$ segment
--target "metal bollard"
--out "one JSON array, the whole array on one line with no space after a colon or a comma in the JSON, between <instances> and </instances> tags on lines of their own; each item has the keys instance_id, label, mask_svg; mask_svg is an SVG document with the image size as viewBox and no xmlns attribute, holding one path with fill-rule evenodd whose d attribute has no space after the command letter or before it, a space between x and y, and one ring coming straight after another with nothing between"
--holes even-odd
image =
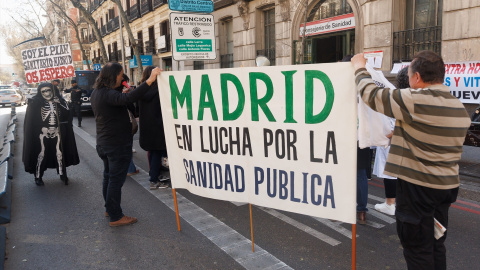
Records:
<instances>
[{"instance_id":1,"label":"metal bollard","mask_svg":"<svg viewBox=\"0 0 480 270\"><path fill-rule=\"evenodd\" d=\"M12 116L16 114L16 103L12 102L14 103L11 103L11 114Z\"/></svg>"}]
</instances>

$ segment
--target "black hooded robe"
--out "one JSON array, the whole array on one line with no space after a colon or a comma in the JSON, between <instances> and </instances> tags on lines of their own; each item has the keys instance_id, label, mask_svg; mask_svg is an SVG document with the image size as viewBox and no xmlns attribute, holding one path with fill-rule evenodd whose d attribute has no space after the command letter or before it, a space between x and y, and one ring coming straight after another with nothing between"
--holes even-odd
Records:
<instances>
[{"instance_id":1,"label":"black hooded robe","mask_svg":"<svg viewBox=\"0 0 480 270\"><path fill-rule=\"evenodd\" d=\"M39 156L41 149L41 143L40 139L43 128L48 128L53 126L58 127L58 119L60 120L60 131L59 133L61 138L60 151L63 147L63 166L60 168L56 157L57 138L43 138L45 148L44 157L41 163L40 168L41 176L47 168L56 168L58 173L61 168L66 173L66 167L79 164L79 158L77 150L75 138L72 125L72 118L66 102L56 89L54 92L60 103L53 102L55 110L58 111L58 118L56 117L55 124L52 126L50 117L42 118L41 108L48 106L48 101L43 98L40 89L49 85L53 91L54 86L48 83L44 83L39 85L37 93L29 102L26 112L24 124L24 132L23 155L22 160L26 171L32 174L36 173Z\"/></svg>"}]
</instances>

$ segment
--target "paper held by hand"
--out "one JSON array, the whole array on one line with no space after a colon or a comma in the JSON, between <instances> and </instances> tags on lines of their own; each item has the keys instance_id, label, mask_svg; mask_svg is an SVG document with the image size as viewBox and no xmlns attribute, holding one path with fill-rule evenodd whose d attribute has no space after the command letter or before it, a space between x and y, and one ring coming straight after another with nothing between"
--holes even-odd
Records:
<instances>
[{"instance_id":1,"label":"paper held by hand","mask_svg":"<svg viewBox=\"0 0 480 270\"><path fill-rule=\"evenodd\" d=\"M434 235L437 240L441 238L444 234L446 230L446 229L439 221L434 218Z\"/></svg>"}]
</instances>

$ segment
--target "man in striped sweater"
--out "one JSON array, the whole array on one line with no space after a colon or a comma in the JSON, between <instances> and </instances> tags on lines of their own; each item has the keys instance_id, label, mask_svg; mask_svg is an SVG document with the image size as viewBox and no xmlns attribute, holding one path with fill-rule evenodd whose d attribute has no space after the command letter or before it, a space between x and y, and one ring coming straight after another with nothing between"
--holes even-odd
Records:
<instances>
[{"instance_id":1,"label":"man in striped sweater","mask_svg":"<svg viewBox=\"0 0 480 270\"><path fill-rule=\"evenodd\" d=\"M358 54L351 59L355 70L357 89L362 99L370 108L396 120L393 138L384 173L398 178L397 185L396 210L397 232L403 247L408 269L446 269L446 250L444 244L446 234L437 240L434 236L434 217L444 226L448 227L448 211L451 203L455 202L458 193L459 181L458 162L461 157L462 147L467 130L470 125L470 119L462 103L450 93L449 88L443 84L445 72L444 63L441 57L430 51L422 51L415 55L408 70L409 80L411 88L393 90L386 88L377 87L365 67L365 59L363 54Z\"/></svg>"}]
</instances>

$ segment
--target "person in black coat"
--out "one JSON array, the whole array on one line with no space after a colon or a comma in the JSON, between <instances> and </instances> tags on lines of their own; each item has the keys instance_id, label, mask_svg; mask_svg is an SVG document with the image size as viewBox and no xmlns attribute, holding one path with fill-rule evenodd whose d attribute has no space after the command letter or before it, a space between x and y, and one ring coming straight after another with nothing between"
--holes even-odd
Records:
<instances>
[{"instance_id":1,"label":"person in black coat","mask_svg":"<svg viewBox=\"0 0 480 270\"><path fill-rule=\"evenodd\" d=\"M82 117L81 111L82 99L82 94L87 94L87 91L80 88L77 83L75 79L71 81L72 86L71 88L64 91L66 93L71 93L71 101L73 106L72 106L78 119L78 127L81 127Z\"/></svg>"},{"instance_id":2,"label":"person in black coat","mask_svg":"<svg viewBox=\"0 0 480 270\"><path fill-rule=\"evenodd\" d=\"M168 187L167 181L170 179L163 177L159 179L162 168L162 164L167 159L167 155L165 138L162 114L160 104L158 87L156 82L149 87L152 89L139 100L139 120L140 135L139 142L142 149L149 152L149 161L150 169L149 173L150 189L164 188ZM141 81L142 82L149 78L151 73L154 68L153 65L145 68Z\"/></svg>"},{"instance_id":3,"label":"person in black coat","mask_svg":"<svg viewBox=\"0 0 480 270\"><path fill-rule=\"evenodd\" d=\"M128 112L127 105L138 100L150 91L150 86L155 82L157 77L160 73L160 69L154 69L149 77L145 82L135 89L128 93L123 93L117 90L121 85L123 78L123 69L121 64L114 62L109 62L102 69L96 80L91 97L92 108L95 116L97 139L97 153L104 163L103 184L103 195L105 202L106 214L110 219L110 226L113 227L126 225L136 223L137 219L133 217L124 216L121 206L121 190L126 179L127 170L132 157L132 145L133 141L132 130L132 126Z\"/></svg>"},{"instance_id":4,"label":"person in black coat","mask_svg":"<svg viewBox=\"0 0 480 270\"><path fill-rule=\"evenodd\" d=\"M35 183L39 186L45 185L42 179L44 172L47 168L55 168L60 175L61 180L68 186L68 180L66 167L79 164L79 160L75 138L72 126L72 118L67 103L59 94L52 84L48 83L43 83L38 86L37 93L30 101L26 111L24 126L24 139L22 160L25 167L25 171L35 175Z\"/></svg>"}]
</instances>

